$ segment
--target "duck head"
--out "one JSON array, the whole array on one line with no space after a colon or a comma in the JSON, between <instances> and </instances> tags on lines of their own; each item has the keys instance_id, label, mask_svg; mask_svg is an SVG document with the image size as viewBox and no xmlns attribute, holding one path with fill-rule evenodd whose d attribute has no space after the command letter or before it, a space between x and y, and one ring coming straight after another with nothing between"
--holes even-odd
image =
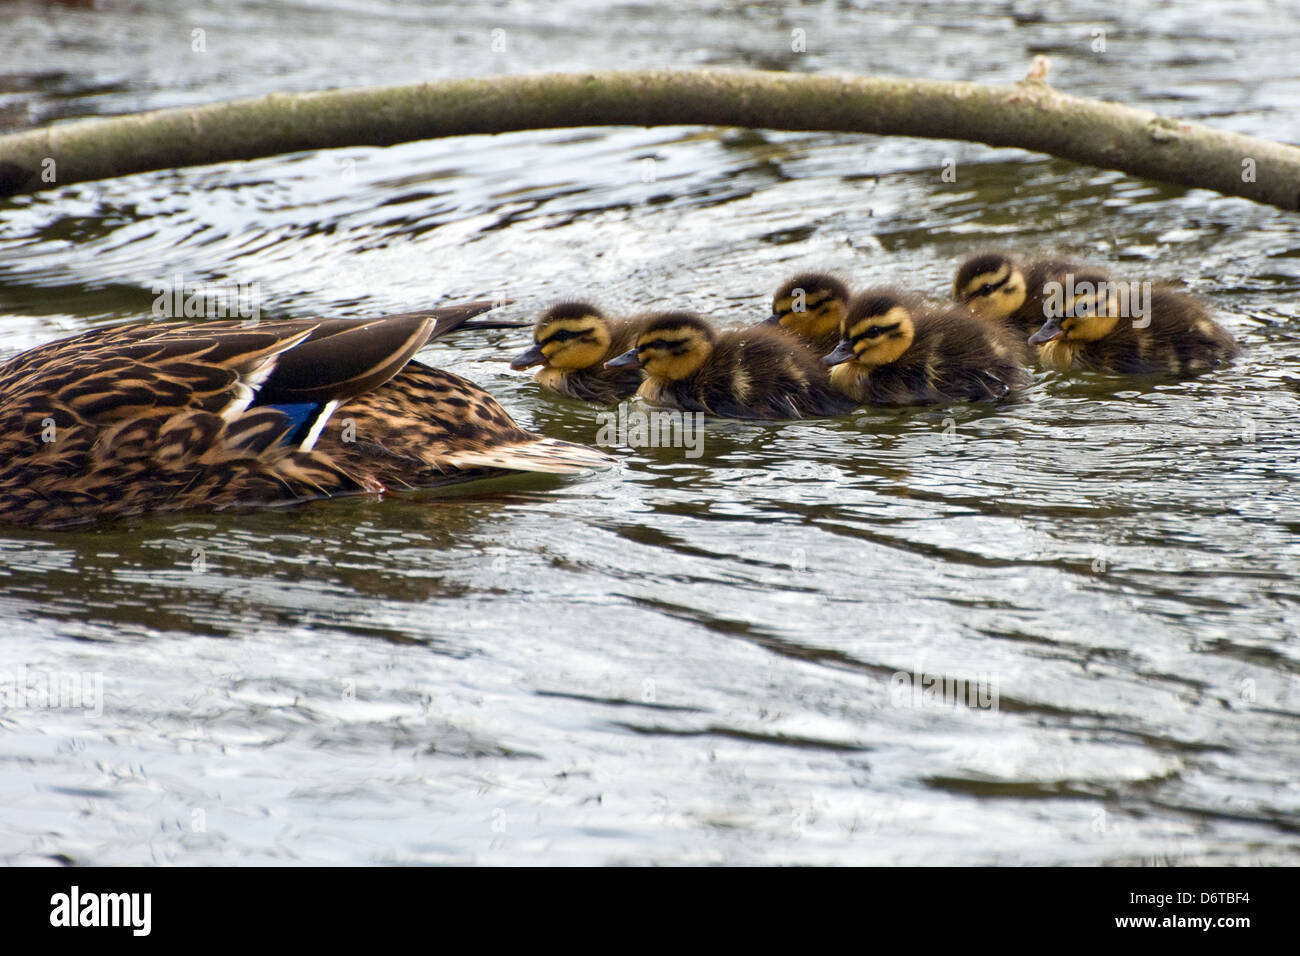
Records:
<instances>
[{"instance_id":1,"label":"duck head","mask_svg":"<svg viewBox=\"0 0 1300 956\"><path fill-rule=\"evenodd\" d=\"M534 326L532 347L511 359L511 369L521 370L540 365L566 371L584 369L597 364L606 356L612 341L607 316L598 308L588 302L565 302L552 307L542 314Z\"/></svg>"},{"instance_id":2,"label":"duck head","mask_svg":"<svg viewBox=\"0 0 1300 956\"><path fill-rule=\"evenodd\" d=\"M1023 271L1015 259L1006 253L992 252L974 256L966 260L958 269L953 286L953 298L965 304L979 316L1000 321L1010 316L1023 306L1027 297L1027 285Z\"/></svg>"},{"instance_id":3,"label":"duck head","mask_svg":"<svg viewBox=\"0 0 1300 956\"><path fill-rule=\"evenodd\" d=\"M1062 295L1058 303L1054 297L1049 297L1044 306L1046 320L1043 326L1028 339L1030 345L1042 345L1059 340L1071 343L1093 342L1103 338L1113 331L1120 316L1119 287L1104 274L1097 272L1083 272L1069 277L1071 281L1064 288L1071 293L1068 298Z\"/></svg>"},{"instance_id":4,"label":"duck head","mask_svg":"<svg viewBox=\"0 0 1300 956\"><path fill-rule=\"evenodd\" d=\"M701 367L713 351L716 335L712 327L698 315L685 312L669 312L650 317L638 335L635 347L605 363L605 368L639 367L650 377L671 380L686 379Z\"/></svg>"},{"instance_id":5,"label":"duck head","mask_svg":"<svg viewBox=\"0 0 1300 956\"><path fill-rule=\"evenodd\" d=\"M780 326L804 339L815 340L838 331L842 324L850 296L847 286L834 276L822 273L804 273L784 282L774 294L772 306L773 314L765 322Z\"/></svg>"},{"instance_id":6,"label":"duck head","mask_svg":"<svg viewBox=\"0 0 1300 956\"><path fill-rule=\"evenodd\" d=\"M911 345L915 336L915 328L911 312L899 295L887 290L869 290L856 298L850 306L842 325L841 342L833 352L822 359L823 364L829 367L849 362L868 369L895 362Z\"/></svg>"}]
</instances>

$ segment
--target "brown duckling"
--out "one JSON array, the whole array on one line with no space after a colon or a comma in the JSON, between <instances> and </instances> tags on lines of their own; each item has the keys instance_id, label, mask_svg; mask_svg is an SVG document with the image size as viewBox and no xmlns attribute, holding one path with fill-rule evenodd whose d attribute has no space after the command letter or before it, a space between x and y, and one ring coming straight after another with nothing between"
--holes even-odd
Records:
<instances>
[{"instance_id":1,"label":"brown duckling","mask_svg":"<svg viewBox=\"0 0 1300 956\"><path fill-rule=\"evenodd\" d=\"M1205 306L1190 295L1168 287L1116 281L1100 270L1084 270L1065 283L1058 302L1047 302L1049 314L1042 327L1029 338L1029 344L1040 346L1040 359L1045 366L1061 370L1075 369L1113 374L1151 374L1192 375L1215 368L1239 354L1240 349L1229 332L1213 320Z\"/></svg>"},{"instance_id":2,"label":"brown duckling","mask_svg":"<svg viewBox=\"0 0 1300 956\"><path fill-rule=\"evenodd\" d=\"M808 343L817 355L823 355L834 349L840 340L842 322L852 295L846 284L834 276L823 273L804 273L788 280L779 287L773 298L773 314L766 322L780 327Z\"/></svg>"},{"instance_id":3,"label":"brown duckling","mask_svg":"<svg viewBox=\"0 0 1300 956\"><path fill-rule=\"evenodd\" d=\"M578 301L560 303L545 311L536 322L533 332L534 345L510 361L511 369L521 370L541 365L534 379L544 387L561 394L583 400L608 404L634 395L641 383L642 376L636 368L605 368L606 361L625 352L634 342L641 321L633 318L610 318L593 304Z\"/></svg>"},{"instance_id":4,"label":"brown duckling","mask_svg":"<svg viewBox=\"0 0 1300 956\"><path fill-rule=\"evenodd\" d=\"M1022 261L1009 253L994 251L974 255L963 262L956 273L952 294L954 299L967 305L975 314L988 321L996 323L1014 333L1023 340L1038 329L1045 319L1046 285L1082 268L1078 263L1068 259L1048 256Z\"/></svg>"},{"instance_id":5,"label":"brown duckling","mask_svg":"<svg viewBox=\"0 0 1300 956\"><path fill-rule=\"evenodd\" d=\"M722 417L750 419L793 419L836 416L856 407L832 389L825 371L809 350L783 330L760 324L719 332L699 316L684 312L670 312L651 317L639 332L634 347L606 364L610 368L641 368L646 376L637 394L649 401Z\"/></svg>"},{"instance_id":6,"label":"brown duckling","mask_svg":"<svg viewBox=\"0 0 1300 956\"><path fill-rule=\"evenodd\" d=\"M850 305L839 346L821 361L831 367L830 380L837 389L860 403L891 405L927 404L968 400L995 400L1033 381L1017 361L1014 345L1004 333L955 306L930 306L920 299L885 287L863 292Z\"/></svg>"}]
</instances>

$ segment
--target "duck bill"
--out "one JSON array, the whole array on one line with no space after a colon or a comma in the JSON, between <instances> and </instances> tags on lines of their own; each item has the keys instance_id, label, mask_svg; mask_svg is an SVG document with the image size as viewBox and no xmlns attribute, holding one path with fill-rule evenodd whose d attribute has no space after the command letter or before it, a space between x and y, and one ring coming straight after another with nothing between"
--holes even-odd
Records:
<instances>
[{"instance_id":1,"label":"duck bill","mask_svg":"<svg viewBox=\"0 0 1300 956\"><path fill-rule=\"evenodd\" d=\"M854 354L852 344L847 340L842 340L835 350L821 359L822 364L827 367L831 367L840 364L853 358Z\"/></svg>"},{"instance_id":2,"label":"duck bill","mask_svg":"<svg viewBox=\"0 0 1300 956\"><path fill-rule=\"evenodd\" d=\"M510 367L515 370L521 370L540 365L545 364L546 358L540 346L534 344L534 346L513 358L510 363Z\"/></svg>"},{"instance_id":3,"label":"duck bill","mask_svg":"<svg viewBox=\"0 0 1300 956\"><path fill-rule=\"evenodd\" d=\"M1041 345L1056 340L1065 334L1061 326L1061 318L1054 317L1047 320L1039 330L1029 337L1028 341L1029 345Z\"/></svg>"},{"instance_id":4,"label":"duck bill","mask_svg":"<svg viewBox=\"0 0 1300 956\"><path fill-rule=\"evenodd\" d=\"M781 323L781 316L778 314L774 314L764 320L759 324L777 326L779 327Z\"/></svg>"},{"instance_id":5,"label":"duck bill","mask_svg":"<svg viewBox=\"0 0 1300 956\"><path fill-rule=\"evenodd\" d=\"M640 368L641 364L636 347L606 362L604 368Z\"/></svg>"}]
</instances>

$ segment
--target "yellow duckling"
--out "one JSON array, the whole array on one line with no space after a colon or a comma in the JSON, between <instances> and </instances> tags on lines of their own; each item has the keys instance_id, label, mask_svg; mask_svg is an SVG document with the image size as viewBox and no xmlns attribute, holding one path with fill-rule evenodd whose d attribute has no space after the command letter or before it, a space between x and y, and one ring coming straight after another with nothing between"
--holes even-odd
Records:
<instances>
[{"instance_id":1,"label":"yellow duckling","mask_svg":"<svg viewBox=\"0 0 1300 956\"><path fill-rule=\"evenodd\" d=\"M884 288L865 291L852 302L843 326L843 337L837 348L821 361L831 368L831 384L857 402L887 405L908 405L970 400L996 400L1032 381L1028 373L1018 364L1013 345L1004 334L956 307L935 307L893 289Z\"/></svg>"},{"instance_id":2,"label":"yellow duckling","mask_svg":"<svg viewBox=\"0 0 1300 956\"><path fill-rule=\"evenodd\" d=\"M699 316L687 312L670 312L651 317L638 334L635 346L605 365L610 368L641 368L646 376L637 394L649 401L723 417L753 419L793 419L834 416L851 411L855 406L831 388L826 374L815 356L785 331L759 324L718 333Z\"/></svg>"},{"instance_id":3,"label":"yellow duckling","mask_svg":"<svg viewBox=\"0 0 1300 956\"><path fill-rule=\"evenodd\" d=\"M565 302L548 309L537 320L533 333L534 345L510 361L511 369L521 370L541 365L534 379L542 386L563 395L583 400L609 404L634 395L641 383L641 374L636 368L605 368L605 362L627 350L633 343L640 323L639 319L611 319L597 307L587 302Z\"/></svg>"},{"instance_id":4,"label":"yellow duckling","mask_svg":"<svg viewBox=\"0 0 1300 956\"><path fill-rule=\"evenodd\" d=\"M1042 364L1061 370L1075 369L1114 374L1196 374L1224 364L1241 351L1230 333L1211 318L1207 309L1191 295L1166 287L1112 280L1100 270L1085 270L1064 282L1059 302L1048 301L1048 319L1027 341L1039 347Z\"/></svg>"},{"instance_id":5,"label":"yellow duckling","mask_svg":"<svg viewBox=\"0 0 1300 956\"><path fill-rule=\"evenodd\" d=\"M852 294L846 284L834 276L823 273L805 273L790 279L780 286L773 297L773 314L766 322L781 327L809 344L818 355L823 355L834 349L840 340L842 323Z\"/></svg>"},{"instance_id":6,"label":"yellow duckling","mask_svg":"<svg viewBox=\"0 0 1300 956\"><path fill-rule=\"evenodd\" d=\"M953 286L953 299L965 304L977 315L1018 335L1022 340L1037 330L1046 318L1044 311L1047 294L1044 290L1048 284L1082 268L1079 264L1065 258L1041 257L1023 262L1008 253L994 251L978 254L967 259L958 269Z\"/></svg>"}]
</instances>

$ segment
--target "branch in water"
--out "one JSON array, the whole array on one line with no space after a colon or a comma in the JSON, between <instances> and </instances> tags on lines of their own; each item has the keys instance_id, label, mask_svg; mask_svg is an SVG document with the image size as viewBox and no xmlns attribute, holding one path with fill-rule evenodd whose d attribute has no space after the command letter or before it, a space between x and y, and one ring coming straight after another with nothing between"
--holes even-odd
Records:
<instances>
[{"instance_id":1,"label":"branch in water","mask_svg":"<svg viewBox=\"0 0 1300 956\"><path fill-rule=\"evenodd\" d=\"M1300 209L1300 147L1162 117L1120 104L1084 99L1060 93L1045 83L1045 64L1037 63L1024 82L1003 85L754 71L669 71L512 75L380 88L272 95L217 104L66 123L0 136L0 196L155 170L258 158L296 151L391 144L442 137L568 127L698 125L808 131L819 130L976 141L995 146L1017 147L1172 184L1209 189L1290 210Z\"/></svg>"}]
</instances>

